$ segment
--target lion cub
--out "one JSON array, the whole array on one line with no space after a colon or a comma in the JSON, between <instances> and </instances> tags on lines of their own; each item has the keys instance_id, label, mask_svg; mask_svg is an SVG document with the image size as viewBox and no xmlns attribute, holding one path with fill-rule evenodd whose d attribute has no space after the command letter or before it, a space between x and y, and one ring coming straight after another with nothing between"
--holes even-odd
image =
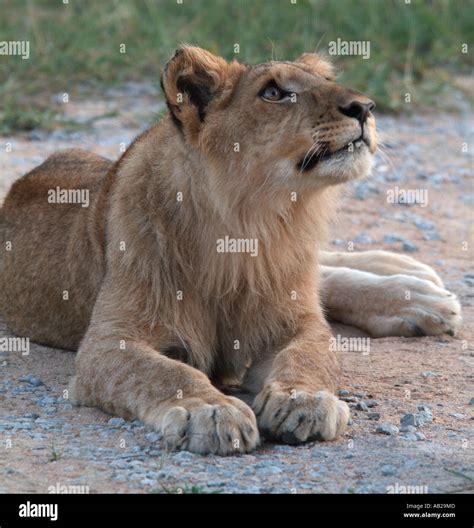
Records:
<instances>
[{"instance_id":1,"label":"lion cub","mask_svg":"<svg viewBox=\"0 0 474 528\"><path fill-rule=\"evenodd\" d=\"M292 444L316 439L332 440L343 432L349 417L348 405L334 396L339 372L339 357L328 347L331 333L320 303L317 252L334 206L336 185L369 174L376 142L372 100L336 84L331 66L315 54L304 54L294 62L270 62L256 65L232 64L197 47L180 47L162 71L162 85L170 112L161 122L137 138L116 163L77 149L56 154L13 185L1 213L1 239L11 242L11 250L2 253L2 310L12 331L47 345L78 350L75 375L69 387L76 403L96 407L128 419L137 418L162 431L167 447L222 455L247 452L259 445L259 430L268 438ZM49 189L88 189L90 206L47 202ZM239 382L257 394L252 407L218 389L228 382Z\"/></svg>"}]
</instances>

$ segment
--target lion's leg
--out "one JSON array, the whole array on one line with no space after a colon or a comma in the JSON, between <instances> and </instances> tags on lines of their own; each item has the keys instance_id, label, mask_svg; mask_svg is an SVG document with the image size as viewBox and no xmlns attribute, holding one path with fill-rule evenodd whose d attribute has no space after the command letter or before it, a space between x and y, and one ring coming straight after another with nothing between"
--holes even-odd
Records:
<instances>
[{"instance_id":1,"label":"lion's leg","mask_svg":"<svg viewBox=\"0 0 474 528\"><path fill-rule=\"evenodd\" d=\"M320 251L319 256L320 264L324 266L339 267L349 268L384 276L402 274L417 277L421 279L430 281L442 288L443 282L436 272L430 267L409 256L381 250L371 250L360 252L334 252Z\"/></svg>"},{"instance_id":2,"label":"lion's leg","mask_svg":"<svg viewBox=\"0 0 474 528\"><path fill-rule=\"evenodd\" d=\"M156 350L140 342L127 342L126 350L120 350L118 344L121 339L118 335L116 340L97 341L92 338L86 339L79 349L76 372L70 386L71 397L77 404L98 407L107 412L131 419L140 419L162 433L166 447L172 449L181 449L203 454L213 453L221 455L235 454L250 451L258 445L259 437L254 414L248 406L237 398L226 396L215 388L203 373L184 363L163 356Z\"/></svg>"},{"instance_id":3,"label":"lion's leg","mask_svg":"<svg viewBox=\"0 0 474 528\"><path fill-rule=\"evenodd\" d=\"M336 353L329 350L331 331L321 315L310 315L301 318L297 335L282 350L269 354L258 363L251 366L243 385L253 392L259 391L253 404L259 428L265 437L292 444L314 439L325 440L332 440L342 433L349 419L349 409L346 403L338 400L332 393L335 389L339 371L339 361Z\"/></svg>"},{"instance_id":4,"label":"lion's leg","mask_svg":"<svg viewBox=\"0 0 474 528\"><path fill-rule=\"evenodd\" d=\"M95 309L91 325L79 349L76 361L76 372L70 386L71 397L77 404L98 407L109 413L120 415L128 419L138 418L163 433L165 445L171 449L183 449L202 454L212 453L223 455L247 452L255 448L260 441L255 417L251 409L239 399L225 395L213 386L205 374L187 364L161 354L159 343L167 343L171 340L164 330L153 336L153 347L139 326L133 323L133 316L122 309L105 314L113 305L108 298L101 294Z\"/></svg>"},{"instance_id":5,"label":"lion's leg","mask_svg":"<svg viewBox=\"0 0 474 528\"><path fill-rule=\"evenodd\" d=\"M427 335L436 335L444 333L454 334L461 324L461 309L455 295L438 286L432 281L401 273L390 275L380 275L346 267L320 266L322 301L330 318L340 322L358 327L376 337L393 336L404 336L409 337Z\"/></svg>"}]
</instances>

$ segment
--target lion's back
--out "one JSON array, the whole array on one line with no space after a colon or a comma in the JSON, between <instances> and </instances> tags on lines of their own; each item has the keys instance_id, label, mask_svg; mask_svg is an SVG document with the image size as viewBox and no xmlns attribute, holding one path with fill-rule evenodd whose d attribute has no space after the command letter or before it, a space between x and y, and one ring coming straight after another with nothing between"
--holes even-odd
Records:
<instances>
[{"instance_id":1,"label":"lion's back","mask_svg":"<svg viewBox=\"0 0 474 528\"><path fill-rule=\"evenodd\" d=\"M103 252L100 246L100 218L97 214L96 201L106 174L113 165L111 161L91 153L77 149L70 149L52 155L42 164L15 182L7 196L0 212L0 239L2 250L0 256L0 287L1 291L0 310L11 330L18 334L44 344L66 348L76 348L87 326L103 273ZM87 203L74 203L51 200L52 196L60 196L69 191L76 193L69 196L87 197Z\"/></svg>"}]
</instances>

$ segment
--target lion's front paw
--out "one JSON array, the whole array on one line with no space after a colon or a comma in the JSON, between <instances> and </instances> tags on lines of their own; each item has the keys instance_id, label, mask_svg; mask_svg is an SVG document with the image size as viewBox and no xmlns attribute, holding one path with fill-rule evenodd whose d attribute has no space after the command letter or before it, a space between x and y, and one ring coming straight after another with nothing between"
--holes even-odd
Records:
<instances>
[{"instance_id":1,"label":"lion's front paw","mask_svg":"<svg viewBox=\"0 0 474 528\"><path fill-rule=\"evenodd\" d=\"M200 454L232 455L252 451L259 443L259 435L255 417L252 411L246 404L235 398L227 397L221 404L210 404L202 400L183 401L181 405L171 407L164 416L162 424L162 429L165 445L168 449L177 449L186 450Z\"/></svg>"},{"instance_id":2,"label":"lion's front paw","mask_svg":"<svg viewBox=\"0 0 474 528\"><path fill-rule=\"evenodd\" d=\"M295 444L312 440L333 440L343 432L349 420L349 406L344 402L339 400L330 392L323 390L314 393L304 390L285 391L273 383L268 386L257 396L253 406L257 417L259 428L265 437L289 444Z\"/></svg>"}]
</instances>

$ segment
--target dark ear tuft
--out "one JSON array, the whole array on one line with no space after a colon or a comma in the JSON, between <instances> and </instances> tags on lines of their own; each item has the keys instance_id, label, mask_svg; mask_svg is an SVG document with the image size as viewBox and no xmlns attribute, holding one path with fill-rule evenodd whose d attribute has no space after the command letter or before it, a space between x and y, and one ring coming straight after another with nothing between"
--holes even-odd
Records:
<instances>
[{"instance_id":1,"label":"dark ear tuft","mask_svg":"<svg viewBox=\"0 0 474 528\"><path fill-rule=\"evenodd\" d=\"M177 49L174 55L168 62L162 72L161 81L163 90L165 94L168 106L174 121L179 121L182 125L195 127L205 119L206 109L212 99L223 85L227 74L228 65L225 60L197 47L184 46Z\"/></svg>"},{"instance_id":2,"label":"dark ear tuft","mask_svg":"<svg viewBox=\"0 0 474 528\"><path fill-rule=\"evenodd\" d=\"M177 87L179 91L188 95L191 102L193 104L197 107L199 116L201 122L204 121L205 115L205 110L213 95L211 90L212 78L206 75L206 71L196 71L194 76L180 77L177 82Z\"/></svg>"}]
</instances>

